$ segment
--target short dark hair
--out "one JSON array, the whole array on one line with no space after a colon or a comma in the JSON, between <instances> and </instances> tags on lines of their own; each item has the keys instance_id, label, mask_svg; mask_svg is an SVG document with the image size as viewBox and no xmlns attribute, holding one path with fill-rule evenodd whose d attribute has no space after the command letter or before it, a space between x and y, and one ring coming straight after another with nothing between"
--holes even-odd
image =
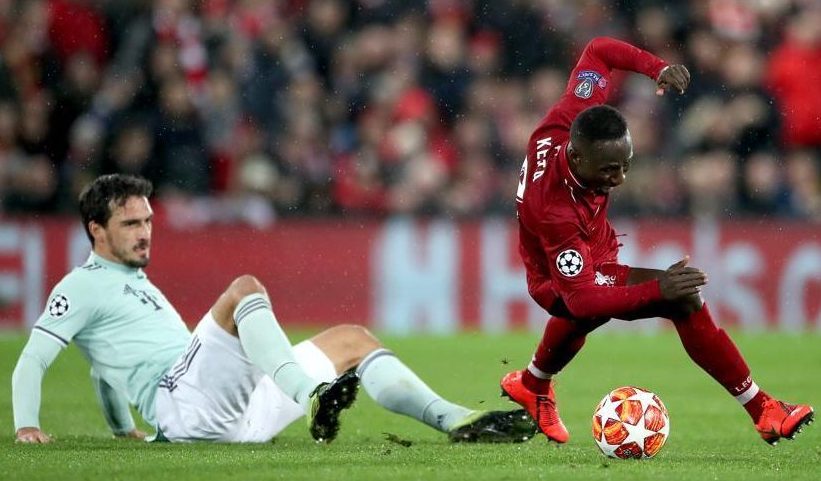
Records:
<instances>
[{"instance_id":1,"label":"short dark hair","mask_svg":"<svg viewBox=\"0 0 821 481\"><path fill-rule=\"evenodd\" d=\"M622 138L627 133L627 125L626 121L620 112L614 108L606 105L599 105L589 108L578 114L571 126L571 141L575 144L586 142L590 143L599 141L614 140Z\"/></svg>"},{"instance_id":2,"label":"short dark hair","mask_svg":"<svg viewBox=\"0 0 821 481\"><path fill-rule=\"evenodd\" d=\"M121 174L111 174L98 177L84 188L79 197L79 207L82 221L87 235L93 246L94 240L89 228L89 223L93 221L105 227L112 214L112 205L123 206L129 197L148 197L154 192L151 182L141 177Z\"/></svg>"}]
</instances>

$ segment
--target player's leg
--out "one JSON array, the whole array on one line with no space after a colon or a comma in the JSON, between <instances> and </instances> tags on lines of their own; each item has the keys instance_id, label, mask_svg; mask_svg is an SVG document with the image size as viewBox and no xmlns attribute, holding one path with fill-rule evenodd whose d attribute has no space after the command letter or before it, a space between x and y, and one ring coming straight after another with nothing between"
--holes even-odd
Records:
<instances>
[{"instance_id":1,"label":"player's leg","mask_svg":"<svg viewBox=\"0 0 821 481\"><path fill-rule=\"evenodd\" d=\"M341 377L330 383L320 383L308 375L296 359L290 342L277 321L264 287L255 277L246 275L235 279L212 307L211 313L219 326L230 334L238 336L244 352L250 362L271 378L278 387L303 408L307 415L311 433L318 441L330 441L338 428L338 412L349 406L353 399L348 393L356 388L356 377L351 375Z\"/></svg>"},{"instance_id":2,"label":"player's leg","mask_svg":"<svg viewBox=\"0 0 821 481\"><path fill-rule=\"evenodd\" d=\"M268 376L261 379L249 401L239 428L232 436L231 441L242 442L257 442L271 439L291 424L306 415L305 411L276 385ZM315 439L322 440L332 440L339 429L339 415L342 410L353 403L357 395L358 382L348 384L339 381L345 379L356 379L355 373L339 368L312 340L308 339L293 346L293 351L296 361L311 378L323 383L330 383L336 380L335 386L347 386L347 389L337 389L335 402L327 412L333 410L335 416L322 415L325 419L317 418L309 426Z\"/></svg>"},{"instance_id":3,"label":"player's leg","mask_svg":"<svg viewBox=\"0 0 821 481\"><path fill-rule=\"evenodd\" d=\"M547 393L551 378L562 370L575 356L582 348L589 333L608 322L610 318L577 319L573 317L561 298L558 297L549 310L552 317L548 320L545 330L535 353L528 367L522 374L522 382L530 390L536 393ZM608 268L604 269L600 265L597 270L597 274L612 283L626 283L629 272L629 267L615 264L607 264Z\"/></svg>"},{"instance_id":4,"label":"player's leg","mask_svg":"<svg viewBox=\"0 0 821 481\"><path fill-rule=\"evenodd\" d=\"M561 420L556 403L553 379L575 356L582 348L588 334L609 320L605 318L581 320L572 318L560 300L551 309L551 313L556 314L549 319L542 337L531 361L525 369L508 373L501 382L502 393L525 408L549 440L563 443L568 441L569 433Z\"/></svg>"},{"instance_id":5,"label":"player's leg","mask_svg":"<svg viewBox=\"0 0 821 481\"><path fill-rule=\"evenodd\" d=\"M530 438L534 433L533 423L520 411L475 411L448 401L434 391L391 351L383 347L380 341L364 327L355 325L340 325L328 329L309 339L334 365L339 373L355 368L362 387L379 405L391 411L411 417L449 435L452 441L507 442L519 442Z\"/></svg>"},{"instance_id":6,"label":"player's leg","mask_svg":"<svg viewBox=\"0 0 821 481\"><path fill-rule=\"evenodd\" d=\"M690 358L719 383L742 404L755 423L764 440L773 444L781 437L791 438L799 431L803 425L812 421L813 411L810 406L790 405L773 399L752 380L750 370L742 355L727 333L716 325L706 304L698 294L676 303L661 303L650 308L647 312L638 313L630 318L652 317L656 316L670 318L674 324L681 341ZM652 269L631 268L627 281L629 285L636 284L659 278L664 271Z\"/></svg>"},{"instance_id":7,"label":"player's leg","mask_svg":"<svg viewBox=\"0 0 821 481\"><path fill-rule=\"evenodd\" d=\"M610 320L606 318L590 319L575 319L568 314L563 316L555 315L548 320L544 332L530 363L522 374L522 383L530 390L536 393L547 393L551 379L563 369L576 355L582 348L586 340L586 336L594 330ZM561 312L552 309L551 312Z\"/></svg>"},{"instance_id":8,"label":"player's leg","mask_svg":"<svg viewBox=\"0 0 821 481\"><path fill-rule=\"evenodd\" d=\"M245 275L234 280L211 308L211 312L218 325L231 334L239 337L242 347L250 361L273 379L275 383L295 401L307 410L309 394L317 387L318 382L309 377L295 360L291 343L281 328L271 308L271 304L264 287L255 277Z\"/></svg>"}]
</instances>

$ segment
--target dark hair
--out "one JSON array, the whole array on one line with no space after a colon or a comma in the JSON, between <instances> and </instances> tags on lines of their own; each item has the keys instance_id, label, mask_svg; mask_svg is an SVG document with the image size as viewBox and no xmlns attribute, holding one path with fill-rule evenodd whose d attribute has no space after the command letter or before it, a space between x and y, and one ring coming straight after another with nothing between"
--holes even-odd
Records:
<instances>
[{"instance_id":1,"label":"dark hair","mask_svg":"<svg viewBox=\"0 0 821 481\"><path fill-rule=\"evenodd\" d=\"M626 121L620 112L614 108L606 105L598 105L587 109L583 111L576 117L571 126L571 141L575 144L583 142L591 142L621 139L627 131L627 125Z\"/></svg>"},{"instance_id":2,"label":"dark hair","mask_svg":"<svg viewBox=\"0 0 821 481\"><path fill-rule=\"evenodd\" d=\"M152 194L153 188L151 182L141 177L121 174L110 174L99 177L85 187L79 197L79 207L84 229L93 246L94 240L89 229L89 222L93 221L105 227L112 214L112 206L123 206L129 197L148 197Z\"/></svg>"}]
</instances>

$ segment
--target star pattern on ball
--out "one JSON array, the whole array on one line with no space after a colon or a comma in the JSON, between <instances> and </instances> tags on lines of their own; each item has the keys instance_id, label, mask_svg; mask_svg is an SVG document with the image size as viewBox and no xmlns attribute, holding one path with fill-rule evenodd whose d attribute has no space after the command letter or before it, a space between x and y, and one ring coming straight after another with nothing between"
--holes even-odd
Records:
<instances>
[{"instance_id":1,"label":"star pattern on ball","mask_svg":"<svg viewBox=\"0 0 821 481\"><path fill-rule=\"evenodd\" d=\"M621 444L627 444L631 442L636 442L641 448L644 444L644 438L653 433L649 433L644 427L643 423L639 423L638 425L632 425L628 423L623 423L622 426L626 429L628 433L628 437Z\"/></svg>"},{"instance_id":2,"label":"star pattern on ball","mask_svg":"<svg viewBox=\"0 0 821 481\"><path fill-rule=\"evenodd\" d=\"M609 394L605 399L601 409L597 412L602 416L603 423L607 419L619 419L620 417L616 410L621 401L613 402L610 399Z\"/></svg>"},{"instance_id":3,"label":"star pattern on ball","mask_svg":"<svg viewBox=\"0 0 821 481\"><path fill-rule=\"evenodd\" d=\"M645 390L637 389L637 393L629 398L632 399L636 399L641 401L644 411L646 411L647 407L656 404L654 398L654 394Z\"/></svg>"}]
</instances>

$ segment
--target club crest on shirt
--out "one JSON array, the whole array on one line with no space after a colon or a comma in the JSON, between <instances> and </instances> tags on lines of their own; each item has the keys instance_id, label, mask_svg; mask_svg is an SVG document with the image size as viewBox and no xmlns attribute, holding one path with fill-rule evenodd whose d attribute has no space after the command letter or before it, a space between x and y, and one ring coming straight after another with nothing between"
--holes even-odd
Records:
<instances>
[{"instance_id":1,"label":"club crest on shirt","mask_svg":"<svg viewBox=\"0 0 821 481\"><path fill-rule=\"evenodd\" d=\"M614 286L616 281L616 276L607 275L597 271L595 273L595 279L594 284L600 286Z\"/></svg>"},{"instance_id":2,"label":"club crest on shirt","mask_svg":"<svg viewBox=\"0 0 821 481\"><path fill-rule=\"evenodd\" d=\"M561 274L567 277L575 277L580 273L583 267L583 259L579 252L573 249L569 249L561 252L556 259L556 266Z\"/></svg>"},{"instance_id":3,"label":"club crest on shirt","mask_svg":"<svg viewBox=\"0 0 821 481\"><path fill-rule=\"evenodd\" d=\"M70 303L68 297L63 294L57 294L52 297L47 306L47 310L50 316L54 318L59 318L65 315L69 312L70 307Z\"/></svg>"}]
</instances>

